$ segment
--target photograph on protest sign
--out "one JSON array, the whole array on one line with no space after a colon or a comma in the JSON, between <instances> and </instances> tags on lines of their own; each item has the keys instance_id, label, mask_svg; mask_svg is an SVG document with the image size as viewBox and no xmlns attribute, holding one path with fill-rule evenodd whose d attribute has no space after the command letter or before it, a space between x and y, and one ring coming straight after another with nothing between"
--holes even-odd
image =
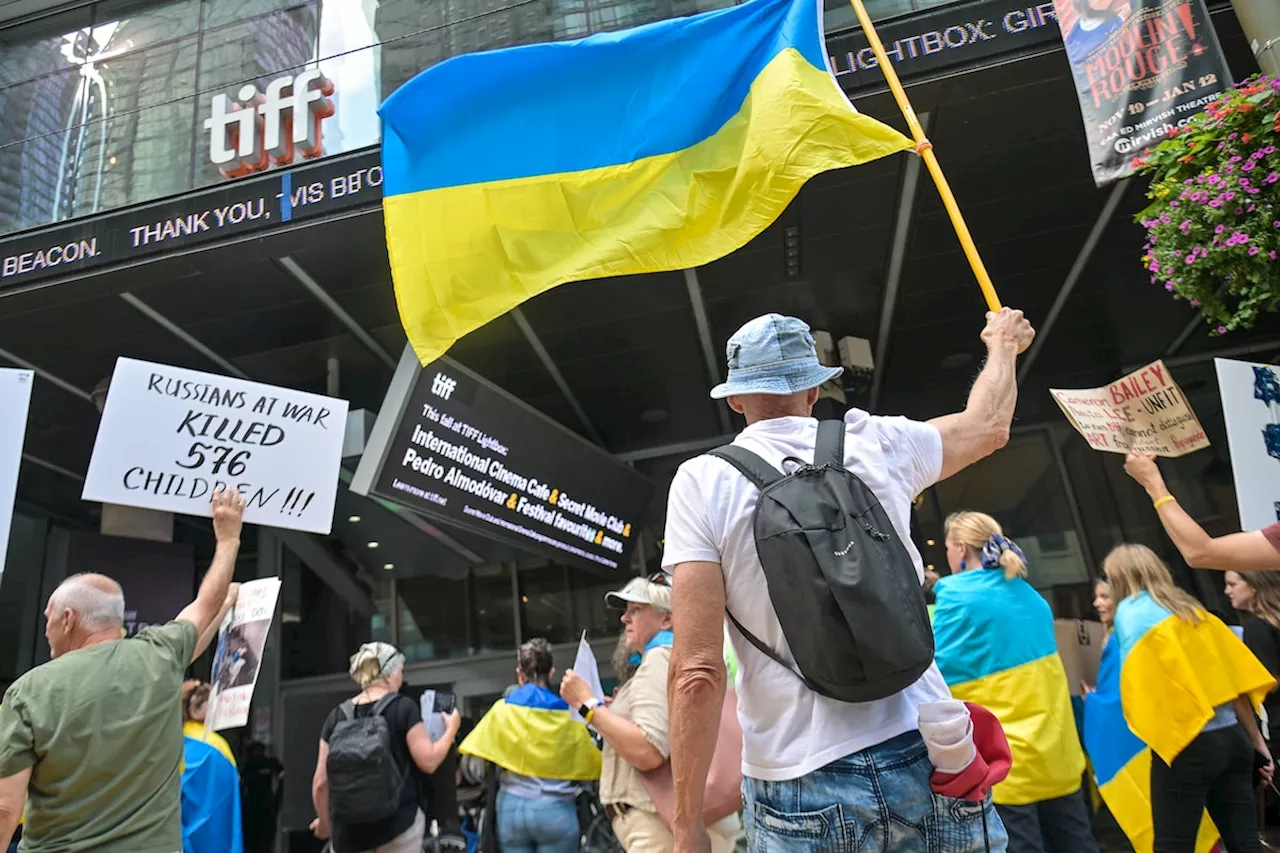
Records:
<instances>
[{"instance_id":1,"label":"photograph on protest sign","mask_svg":"<svg viewBox=\"0 0 1280 853\"><path fill-rule=\"evenodd\" d=\"M22 454L34 375L31 370L0 369L0 425L0 577L3 576Z\"/></svg>"},{"instance_id":2,"label":"photograph on protest sign","mask_svg":"<svg viewBox=\"0 0 1280 853\"><path fill-rule=\"evenodd\" d=\"M258 676L266 642L275 613L281 582L275 578L266 578L242 584L235 608L227 616L219 632L211 680L212 688L207 725L213 731L243 726L248 722L250 705Z\"/></svg>"},{"instance_id":3,"label":"photograph on protest sign","mask_svg":"<svg viewBox=\"0 0 1280 853\"><path fill-rule=\"evenodd\" d=\"M1165 457L1177 457L1209 446L1209 440L1185 396L1162 361L1156 361L1101 388L1077 390L1050 389L1051 394L1071 424L1095 450L1117 453L1140 452Z\"/></svg>"},{"instance_id":4,"label":"photograph on protest sign","mask_svg":"<svg viewBox=\"0 0 1280 853\"><path fill-rule=\"evenodd\" d=\"M1133 174L1133 160L1168 137L1170 131L1183 126L1232 85L1231 75L1203 0L1055 0L1055 6L1079 101L1095 184L1102 186Z\"/></svg>"},{"instance_id":5,"label":"photograph on protest sign","mask_svg":"<svg viewBox=\"0 0 1280 853\"><path fill-rule=\"evenodd\" d=\"M1247 531L1258 530L1280 521L1280 366L1223 359L1215 360L1239 511L1241 528Z\"/></svg>"},{"instance_id":6,"label":"photograph on protest sign","mask_svg":"<svg viewBox=\"0 0 1280 853\"><path fill-rule=\"evenodd\" d=\"M243 518L250 523L328 534L331 529L348 405L346 400L120 357L113 374L82 494L82 499L209 517L211 495L220 487L236 487L248 503Z\"/></svg>"}]
</instances>

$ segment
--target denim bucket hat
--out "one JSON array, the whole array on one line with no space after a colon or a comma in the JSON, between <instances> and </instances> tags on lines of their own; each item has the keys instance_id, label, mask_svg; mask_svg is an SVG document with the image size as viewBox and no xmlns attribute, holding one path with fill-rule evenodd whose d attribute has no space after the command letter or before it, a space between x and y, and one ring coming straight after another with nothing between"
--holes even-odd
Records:
<instances>
[{"instance_id":1,"label":"denim bucket hat","mask_svg":"<svg viewBox=\"0 0 1280 853\"><path fill-rule=\"evenodd\" d=\"M713 388L710 395L713 399L722 399L734 395L761 394L786 395L814 389L844 373L842 367L825 367L818 360L815 342L808 325L799 319L775 314L768 314L749 321L730 338L727 345L728 369L727 381Z\"/></svg>"}]
</instances>

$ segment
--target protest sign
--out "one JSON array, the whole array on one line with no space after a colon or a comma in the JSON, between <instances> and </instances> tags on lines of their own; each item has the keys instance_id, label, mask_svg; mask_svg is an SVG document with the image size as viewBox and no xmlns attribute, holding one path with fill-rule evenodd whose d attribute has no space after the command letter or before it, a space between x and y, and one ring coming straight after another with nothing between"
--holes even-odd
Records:
<instances>
[{"instance_id":1,"label":"protest sign","mask_svg":"<svg viewBox=\"0 0 1280 853\"><path fill-rule=\"evenodd\" d=\"M246 522L327 534L331 529L347 410L345 400L120 357L113 375L82 494L84 499L209 517L211 494L219 487L236 487L247 501Z\"/></svg>"},{"instance_id":2,"label":"protest sign","mask_svg":"<svg viewBox=\"0 0 1280 853\"><path fill-rule=\"evenodd\" d=\"M1215 359L1242 530L1258 530L1280 521L1280 366Z\"/></svg>"},{"instance_id":3,"label":"protest sign","mask_svg":"<svg viewBox=\"0 0 1280 853\"><path fill-rule=\"evenodd\" d=\"M1118 453L1141 452L1166 457L1177 457L1209 446L1209 441L1185 397L1162 361L1156 361L1102 388L1079 390L1049 390L1072 425L1095 450Z\"/></svg>"},{"instance_id":4,"label":"protest sign","mask_svg":"<svg viewBox=\"0 0 1280 853\"><path fill-rule=\"evenodd\" d=\"M247 725L249 717L249 708L258 676L266 641L274 616L281 583L278 578L266 578L242 584L236 606L226 617L220 629L211 680L212 688L206 724L210 732Z\"/></svg>"},{"instance_id":5,"label":"protest sign","mask_svg":"<svg viewBox=\"0 0 1280 853\"><path fill-rule=\"evenodd\" d=\"M1203 0L1055 0L1055 8L1077 91L1096 185L1101 186L1132 174L1134 159L1163 141L1173 129L1182 127L1231 85L1231 76Z\"/></svg>"},{"instance_id":6,"label":"protest sign","mask_svg":"<svg viewBox=\"0 0 1280 853\"><path fill-rule=\"evenodd\" d=\"M1083 695L1083 685L1096 685L1102 651L1106 638L1106 628L1102 623L1094 620L1054 619L1054 625L1056 644L1067 675L1070 692L1076 696Z\"/></svg>"},{"instance_id":7,"label":"protest sign","mask_svg":"<svg viewBox=\"0 0 1280 853\"><path fill-rule=\"evenodd\" d=\"M33 381L32 370L0 369L0 577L3 576L14 506L19 471Z\"/></svg>"}]
</instances>

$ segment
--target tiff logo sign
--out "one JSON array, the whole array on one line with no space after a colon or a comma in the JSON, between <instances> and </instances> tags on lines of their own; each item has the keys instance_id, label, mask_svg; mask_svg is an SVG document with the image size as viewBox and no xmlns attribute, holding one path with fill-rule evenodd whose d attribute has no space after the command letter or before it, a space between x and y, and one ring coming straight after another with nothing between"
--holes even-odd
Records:
<instances>
[{"instance_id":1,"label":"tiff logo sign","mask_svg":"<svg viewBox=\"0 0 1280 853\"><path fill-rule=\"evenodd\" d=\"M433 379L431 388L432 393L446 400L450 398L457 386L457 381L441 373L437 373Z\"/></svg>"},{"instance_id":2,"label":"tiff logo sign","mask_svg":"<svg viewBox=\"0 0 1280 853\"><path fill-rule=\"evenodd\" d=\"M221 92L211 98L210 114L202 126L209 131L209 157L225 177L238 177L267 169L271 165L286 165L293 162L296 155L306 160L322 155L321 122L336 112L331 97L335 90L334 84L316 68L272 80L266 87L265 96L251 83L240 88L235 101Z\"/></svg>"}]
</instances>

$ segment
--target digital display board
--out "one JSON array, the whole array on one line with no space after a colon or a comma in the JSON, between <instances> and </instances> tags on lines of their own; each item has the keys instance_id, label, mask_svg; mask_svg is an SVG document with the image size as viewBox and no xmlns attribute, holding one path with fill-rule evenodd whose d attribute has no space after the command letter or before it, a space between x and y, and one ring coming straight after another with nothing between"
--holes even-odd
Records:
<instances>
[{"instance_id":1,"label":"digital display board","mask_svg":"<svg viewBox=\"0 0 1280 853\"><path fill-rule=\"evenodd\" d=\"M628 466L446 357L423 368L410 348L405 349L350 487L356 493L380 497L428 516L575 565L599 571L627 570L642 517L652 494L652 484Z\"/></svg>"}]
</instances>

